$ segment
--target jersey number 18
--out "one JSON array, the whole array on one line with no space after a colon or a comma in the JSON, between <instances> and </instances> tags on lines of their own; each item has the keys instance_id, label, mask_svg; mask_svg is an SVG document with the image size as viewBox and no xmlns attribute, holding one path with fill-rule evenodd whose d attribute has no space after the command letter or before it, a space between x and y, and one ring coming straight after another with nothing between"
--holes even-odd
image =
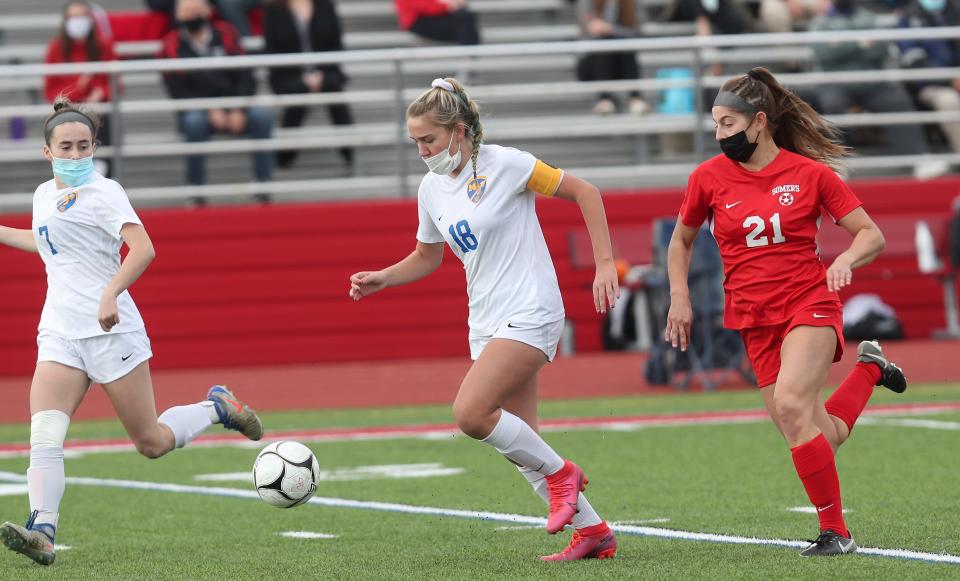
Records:
<instances>
[{"instance_id":1,"label":"jersey number 18","mask_svg":"<svg viewBox=\"0 0 960 581\"><path fill-rule=\"evenodd\" d=\"M478 240L475 235L471 232L470 227L467 220L462 220L456 223L456 228L452 224L448 230L452 239L460 249L464 253L477 249L478 245Z\"/></svg>"}]
</instances>

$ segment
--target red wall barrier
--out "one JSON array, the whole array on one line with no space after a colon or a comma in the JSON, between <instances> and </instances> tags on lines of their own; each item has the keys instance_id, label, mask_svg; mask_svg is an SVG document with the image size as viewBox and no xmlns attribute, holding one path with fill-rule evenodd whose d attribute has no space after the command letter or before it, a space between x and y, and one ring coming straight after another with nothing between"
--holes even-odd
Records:
<instances>
[{"instance_id":1,"label":"red wall barrier","mask_svg":"<svg viewBox=\"0 0 960 581\"><path fill-rule=\"evenodd\" d=\"M408 287L395 289L355 304L347 298L349 275L355 271L384 267L408 254L414 247L417 215L413 200L222 208L142 210L141 215L157 247L158 258L132 290L153 340L155 368L173 368L468 355L465 284L460 263L449 253L439 273ZM36 256L1 247L0 314L0 375L29 374L34 366L36 327L45 293L44 269ZM913 254L893 251L855 274L854 292L877 292L898 311L910 336L922 337L943 324L943 311L937 281L918 272ZM578 350L600 349L600 320L593 310L591 294L592 270L571 266L568 234L584 227L576 204L542 199L537 208L558 273L568 314L575 324ZM945 179L921 184L912 181L856 182L855 189L881 227L885 217L909 215L944 221L952 199L960 189L960 179ZM676 215L681 197L680 189L607 193L604 201L612 228L641 225L656 217ZM3 224L29 228L29 216L5 216ZM905 248L902 240L887 247Z\"/></svg>"}]
</instances>

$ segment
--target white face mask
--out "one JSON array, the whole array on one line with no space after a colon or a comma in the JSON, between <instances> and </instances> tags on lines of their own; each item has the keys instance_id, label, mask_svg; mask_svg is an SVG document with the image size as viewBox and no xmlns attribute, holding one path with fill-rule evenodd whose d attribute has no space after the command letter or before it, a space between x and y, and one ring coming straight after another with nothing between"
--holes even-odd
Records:
<instances>
[{"instance_id":1,"label":"white face mask","mask_svg":"<svg viewBox=\"0 0 960 581\"><path fill-rule=\"evenodd\" d=\"M437 154L428 158L422 158L424 162L432 173L440 175L448 175L460 165L461 157L461 150L458 143L458 149L456 153L452 155L449 152L449 148L453 141L455 132L451 135L451 139L447 147Z\"/></svg>"},{"instance_id":2,"label":"white face mask","mask_svg":"<svg viewBox=\"0 0 960 581\"><path fill-rule=\"evenodd\" d=\"M88 16L74 16L67 18L65 25L65 30L67 34L72 40L79 41L87 38L92 28L93 24L92 19Z\"/></svg>"}]
</instances>

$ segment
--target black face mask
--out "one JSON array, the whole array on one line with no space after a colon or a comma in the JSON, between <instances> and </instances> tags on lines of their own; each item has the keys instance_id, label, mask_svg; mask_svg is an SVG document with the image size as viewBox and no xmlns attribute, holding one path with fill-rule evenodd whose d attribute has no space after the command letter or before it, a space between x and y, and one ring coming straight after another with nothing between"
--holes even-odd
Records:
<instances>
[{"instance_id":1,"label":"black face mask","mask_svg":"<svg viewBox=\"0 0 960 581\"><path fill-rule=\"evenodd\" d=\"M195 33L202 29L207 23L207 19L203 17L198 17L190 19L178 21L177 26L191 33Z\"/></svg>"},{"instance_id":2,"label":"black face mask","mask_svg":"<svg viewBox=\"0 0 960 581\"><path fill-rule=\"evenodd\" d=\"M722 152L729 158L737 162L746 163L751 157L758 146L759 132L757 136L757 141L750 143L745 129L737 133L728 137L719 140Z\"/></svg>"}]
</instances>

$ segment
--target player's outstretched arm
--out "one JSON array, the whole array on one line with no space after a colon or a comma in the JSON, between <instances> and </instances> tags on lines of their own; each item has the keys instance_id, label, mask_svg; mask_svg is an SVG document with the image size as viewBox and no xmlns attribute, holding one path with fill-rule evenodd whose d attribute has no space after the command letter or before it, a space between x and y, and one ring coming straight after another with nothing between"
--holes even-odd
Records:
<instances>
[{"instance_id":1,"label":"player's outstretched arm","mask_svg":"<svg viewBox=\"0 0 960 581\"><path fill-rule=\"evenodd\" d=\"M829 290L836 291L852 283L852 270L859 267L870 263L881 253L885 246L883 234L864 209L861 207L854 210L839 220L838 224L847 230L854 237L851 246L837 257L827 270L827 285Z\"/></svg>"},{"instance_id":2,"label":"player's outstretched arm","mask_svg":"<svg viewBox=\"0 0 960 581\"><path fill-rule=\"evenodd\" d=\"M617 275L607 221L601 195L595 186L571 174L565 173L554 195L559 198L575 201L580 207L591 241L596 267L596 272L593 288L595 308L598 313L605 313L608 307L612 309L620 295Z\"/></svg>"},{"instance_id":3,"label":"player's outstretched arm","mask_svg":"<svg viewBox=\"0 0 960 581\"><path fill-rule=\"evenodd\" d=\"M129 250L117 273L104 289L98 314L98 319L102 328L108 332L120 322L117 303L117 297L130 287L143 273L155 257L156 253L151 240L143 226L139 224L127 223L120 229L120 234Z\"/></svg>"},{"instance_id":4,"label":"player's outstretched arm","mask_svg":"<svg viewBox=\"0 0 960 581\"><path fill-rule=\"evenodd\" d=\"M418 241L415 250L401 261L385 269L378 271L363 271L353 274L350 278L350 287L349 296L355 301L391 286L401 286L419 280L434 272L442 264L444 249L444 243L424 243Z\"/></svg>"},{"instance_id":5,"label":"player's outstretched arm","mask_svg":"<svg viewBox=\"0 0 960 581\"><path fill-rule=\"evenodd\" d=\"M688 276L693 244L699 229L684 225L679 217L668 246L667 259L667 266L670 288L671 301L664 336L664 340L672 344L674 348L678 347L685 352L690 341L690 334L692 319L692 307L690 301L688 282Z\"/></svg>"},{"instance_id":6,"label":"player's outstretched arm","mask_svg":"<svg viewBox=\"0 0 960 581\"><path fill-rule=\"evenodd\" d=\"M35 253L39 253L31 230L23 229L17 229L8 227L0 226L0 244L28 252Z\"/></svg>"}]
</instances>

